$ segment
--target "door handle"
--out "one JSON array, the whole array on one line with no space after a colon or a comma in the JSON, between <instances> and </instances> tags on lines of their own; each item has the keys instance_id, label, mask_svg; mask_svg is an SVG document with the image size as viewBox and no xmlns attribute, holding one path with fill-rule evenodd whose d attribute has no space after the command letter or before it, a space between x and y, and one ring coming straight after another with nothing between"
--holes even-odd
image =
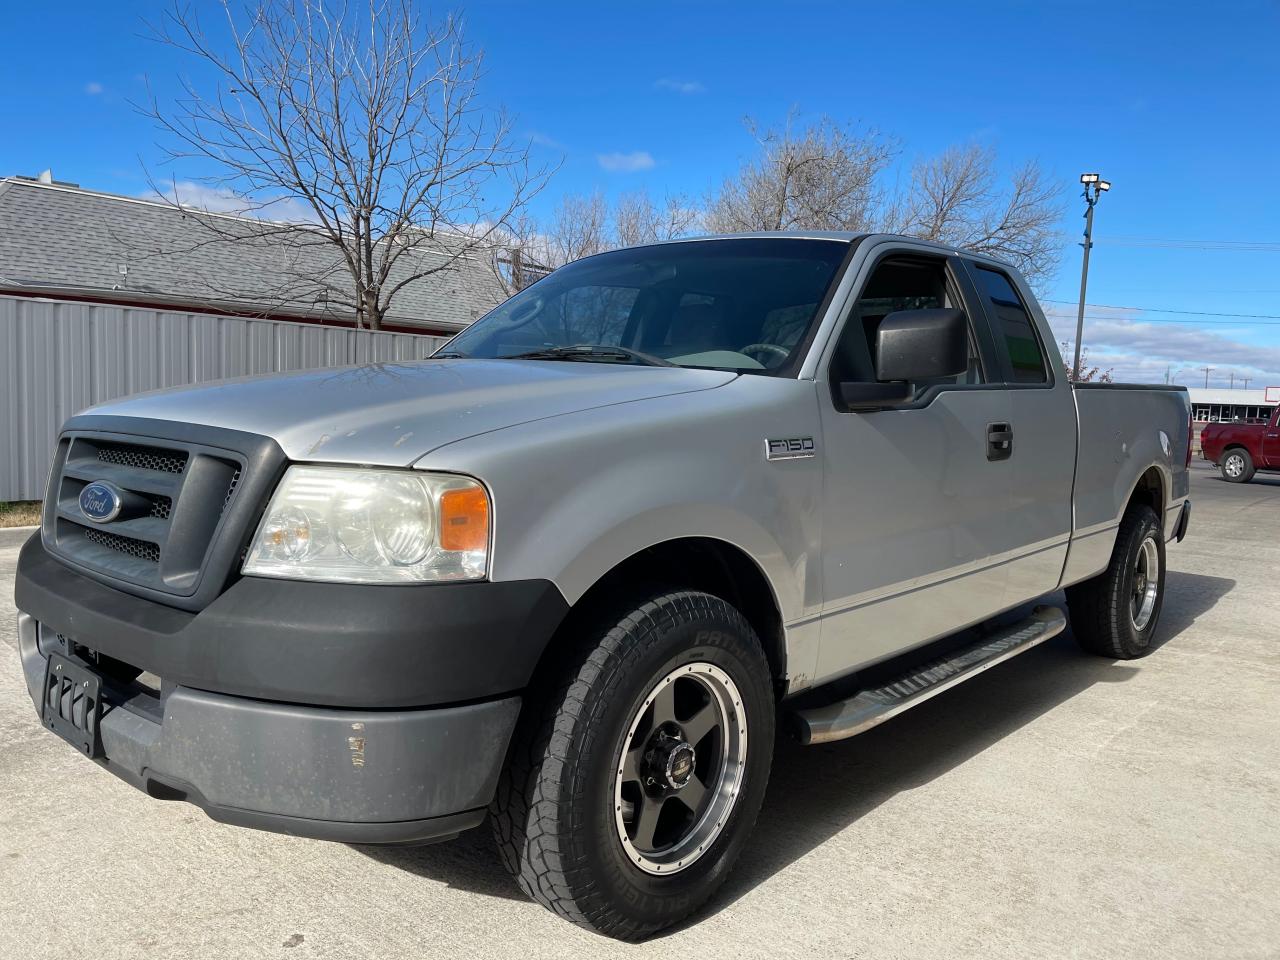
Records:
<instances>
[{"instance_id":1,"label":"door handle","mask_svg":"<svg viewBox=\"0 0 1280 960\"><path fill-rule=\"evenodd\" d=\"M996 461L1009 459L1013 451L1013 431L1010 423L990 423L987 428L986 456L989 461Z\"/></svg>"}]
</instances>

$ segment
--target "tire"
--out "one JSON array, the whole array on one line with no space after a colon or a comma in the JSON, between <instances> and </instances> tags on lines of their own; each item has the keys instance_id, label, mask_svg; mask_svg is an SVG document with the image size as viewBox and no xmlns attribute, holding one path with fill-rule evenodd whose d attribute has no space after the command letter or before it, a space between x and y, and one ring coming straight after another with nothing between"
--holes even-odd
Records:
<instances>
[{"instance_id":1,"label":"tire","mask_svg":"<svg viewBox=\"0 0 1280 960\"><path fill-rule=\"evenodd\" d=\"M1220 465L1221 476L1229 482L1240 483L1249 482L1255 474L1255 467L1249 452L1243 448L1229 448L1223 455Z\"/></svg>"},{"instance_id":2,"label":"tire","mask_svg":"<svg viewBox=\"0 0 1280 960\"><path fill-rule=\"evenodd\" d=\"M1112 659L1134 659L1149 654L1163 604L1165 583L1165 546L1157 515L1148 505L1134 505L1126 513L1121 523L1109 567L1101 575L1066 589L1072 628L1079 643L1086 651ZM1153 581L1150 575L1152 564L1158 567Z\"/></svg>"},{"instance_id":3,"label":"tire","mask_svg":"<svg viewBox=\"0 0 1280 960\"><path fill-rule=\"evenodd\" d=\"M761 807L771 763L775 720L771 672L753 628L733 606L718 597L695 591L659 592L635 606L628 604L582 628L576 646L535 684L515 737L490 815L502 859L526 894L568 921L620 940L639 940L683 919L713 896L741 852ZM690 725L713 714L722 721L687 749L674 737L643 722L659 717L659 705L678 703L677 716L691 715ZM696 795L708 783L701 810L717 817L698 816L679 797ZM649 786L622 774L642 771ZM641 820L649 825L648 846L641 838ZM728 748L742 747L732 762L726 760Z\"/></svg>"}]
</instances>

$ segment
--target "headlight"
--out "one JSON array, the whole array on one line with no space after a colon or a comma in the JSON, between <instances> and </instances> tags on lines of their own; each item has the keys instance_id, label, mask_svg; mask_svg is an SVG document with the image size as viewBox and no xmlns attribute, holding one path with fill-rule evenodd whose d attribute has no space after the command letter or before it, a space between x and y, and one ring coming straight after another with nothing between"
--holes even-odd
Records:
<instances>
[{"instance_id":1,"label":"headlight","mask_svg":"<svg viewBox=\"0 0 1280 960\"><path fill-rule=\"evenodd\" d=\"M243 567L244 574L295 579L354 582L400 582L479 579L486 575L490 513L487 493L477 481L465 477L400 470L297 465L290 467L273 496L256 533Z\"/></svg>"}]
</instances>

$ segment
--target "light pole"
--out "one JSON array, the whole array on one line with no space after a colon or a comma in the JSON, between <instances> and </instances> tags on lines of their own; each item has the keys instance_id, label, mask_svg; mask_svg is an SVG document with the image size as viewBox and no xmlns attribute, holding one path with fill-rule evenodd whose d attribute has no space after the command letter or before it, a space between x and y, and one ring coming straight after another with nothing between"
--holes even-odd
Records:
<instances>
[{"instance_id":1,"label":"light pole","mask_svg":"<svg viewBox=\"0 0 1280 960\"><path fill-rule=\"evenodd\" d=\"M1081 353L1089 260L1092 243L1091 239L1095 206L1102 192L1110 190L1110 183L1102 179L1098 173L1086 173L1081 175L1080 182L1084 185L1083 196L1087 205L1085 217L1084 248L1078 317L1076 332L1073 371L1073 380L1079 381L1081 369Z\"/></svg>"}]
</instances>

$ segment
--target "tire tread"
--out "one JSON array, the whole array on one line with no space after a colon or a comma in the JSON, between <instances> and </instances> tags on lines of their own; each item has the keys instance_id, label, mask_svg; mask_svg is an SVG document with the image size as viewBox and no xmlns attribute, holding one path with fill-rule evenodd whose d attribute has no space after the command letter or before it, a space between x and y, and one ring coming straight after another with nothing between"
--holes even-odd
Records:
<instances>
[{"instance_id":1,"label":"tire tread","mask_svg":"<svg viewBox=\"0 0 1280 960\"><path fill-rule=\"evenodd\" d=\"M1066 589L1072 629L1078 642L1088 652L1112 659L1134 659L1150 651L1149 643L1136 644L1130 627L1127 586L1128 580L1128 565L1142 539L1153 531L1159 536L1159 522L1154 511L1146 504L1135 504L1126 513L1122 520L1108 568L1102 574ZM1154 619L1148 631L1154 630Z\"/></svg>"},{"instance_id":2,"label":"tire tread","mask_svg":"<svg viewBox=\"0 0 1280 960\"><path fill-rule=\"evenodd\" d=\"M622 616L603 614L577 632L578 639L561 654L559 671L551 671L531 689L527 711L518 729L489 814L501 859L524 893L566 920L619 940L637 940L653 933L658 927L639 923L614 907L593 880L589 866L566 849L566 838L582 827L574 821L574 810L585 788L574 760L601 731L590 721L606 706L609 680L628 673L667 629L691 619L721 619L732 625L741 637L755 638L754 631L738 610L720 598L700 592L679 590L653 596ZM768 665L756 643L759 667L767 673ZM685 915L701 904L694 902Z\"/></svg>"}]
</instances>

